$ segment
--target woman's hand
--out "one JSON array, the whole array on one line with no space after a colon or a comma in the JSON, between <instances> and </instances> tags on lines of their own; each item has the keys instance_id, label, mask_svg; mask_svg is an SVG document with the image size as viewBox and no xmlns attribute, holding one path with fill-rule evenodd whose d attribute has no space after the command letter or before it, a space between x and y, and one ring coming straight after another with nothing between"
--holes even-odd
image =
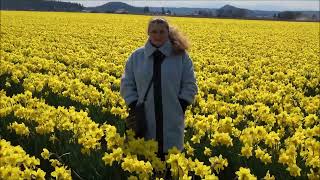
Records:
<instances>
[{"instance_id":1,"label":"woman's hand","mask_svg":"<svg viewBox=\"0 0 320 180\"><path fill-rule=\"evenodd\" d=\"M179 101L181 106L183 110L184 113L185 111L188 105L189 106L190 105L186 100L179 98Z\"/></svg>"},{"instance_id":2,"label":"woman's hand","mask_svg":"<svg viewBox=\"0 0 320 180\"><path fill-rule=\"evenodd\" d=\"M135 107L137 103L137 100L133 101L133 102L129 104L129 113L132 113L130 112L134 113Z\"/></svg>"}]
</instances>

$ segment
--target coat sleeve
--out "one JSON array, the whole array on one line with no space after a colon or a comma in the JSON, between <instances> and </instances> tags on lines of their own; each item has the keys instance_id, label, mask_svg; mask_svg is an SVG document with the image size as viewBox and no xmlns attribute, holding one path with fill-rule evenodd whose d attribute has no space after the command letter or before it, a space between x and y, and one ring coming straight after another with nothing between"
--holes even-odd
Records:
<instances>
[{"instance_id":1,"label":"coat sleeve","mask_svg":"<svg viewBox=\"0 0 320 180\"><path fill-rule=\"evenodd\" d=\"M123 74L122 75L120 85L120 94L123 98L128 106L132 103L138 99L138 96L136 84L133 72L133 54L131 54L127 61L125 66L125 70Z\"/></svg>"},{"instance_id":2,"label":"coat sleeve","mask_svg":"<svg viewBox=\"0 0 320 180\"><path fill-rule=\"evenodd\" d=\"M180 91L178 97L180 99L181 99L185 100L188 104L189 105L193 103L195 95L198 93L198 87L196 82L196 78L192 61L187 53L184 54L183 63L183 67L181 84Z\"/></svg>"}]
</instances>

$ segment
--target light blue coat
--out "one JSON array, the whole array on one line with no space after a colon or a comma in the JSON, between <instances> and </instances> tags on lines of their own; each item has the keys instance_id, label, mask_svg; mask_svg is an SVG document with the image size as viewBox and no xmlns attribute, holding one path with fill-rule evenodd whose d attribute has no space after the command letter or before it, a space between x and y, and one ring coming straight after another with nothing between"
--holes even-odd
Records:
<instances>
[{"instance_id":1,"label":"light blue coat","mask_svg":"<svg viewBox=\"0 0 320 180\"><path fill-rule=\"evenodd\" d=\"M175 146L182 151L184 148L184 130L185 126L184 119L184 113L178 98L184 99L191 104L194 100L194 98L198 91L198 87L196 83L196 77L194 71L193 64L187 52L180 55L174 55L171 42L168 39L159 49L166 57L161 65L161 79L163 112L163 152L167 153L169 149ZM125 71L122 76L121 80L120 93L127 105L136 100L141 103L153 74L153 58L152 53L157 49L151 45L149 38L145 45L136 49L130 56L127 61L125 67ZM147 140L152 139L156 140L156 128L153 91L153 83L152 83L145 102L145 108L147 123L147 128L145 138Z\"/></svg>"}]
</instances>

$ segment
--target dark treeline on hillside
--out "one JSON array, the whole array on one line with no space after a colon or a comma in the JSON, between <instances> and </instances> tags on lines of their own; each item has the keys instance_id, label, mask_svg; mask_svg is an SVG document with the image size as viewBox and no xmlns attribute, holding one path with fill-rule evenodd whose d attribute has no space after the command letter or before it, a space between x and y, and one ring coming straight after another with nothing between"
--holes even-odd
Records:
<instances>
[{"instance_id":1,"label":"dark treeline on hillside","mask_svg":"<svg viewBox=\"0 0 320 180\"><path fill-rule=\"evenodd\" d=\"M278 13L277 18L282 19L292 19L307 18L302 12L290 11L285 11ZM316 14L313 14L311 18L314 19L316 19L316 17L317 19ZM276 17L276 15L273 16Z\"/></svg>"},{"instance_id":2,"label":"dark treeline on hillside","mask_svg":"<svg viewBox=\"0 0 320 180\"><path fill-rule=\"evenodd\" d=\"M5 10L30 10L49 11L82 11L84 8L81 4L77 3L63 2L55 1L35 0L1 0L1 7L0 9Z\"/></svg>"}]
</instances>

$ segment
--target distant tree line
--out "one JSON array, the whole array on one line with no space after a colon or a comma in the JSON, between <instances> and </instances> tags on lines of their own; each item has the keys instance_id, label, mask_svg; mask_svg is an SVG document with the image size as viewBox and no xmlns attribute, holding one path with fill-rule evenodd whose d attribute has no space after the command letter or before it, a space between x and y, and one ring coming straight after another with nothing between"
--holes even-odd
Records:
<instances>
[{"instance_id":1,"label":"distant tree line","mask_svg":"<svg viewBox=\"0 0 320 180\"><path fill-rule=\"evenodd\" d=\"M224 17L241 18L246 17L248 14L248 10L244 9L236 8L232 9L218 9L217 12L216 16L219 17Z\"/></svg>"},{"instance_id":2,"label":"distant tree line","mask_svg":"<svg viewBox=\"0 0 320 180\"><path fill-rule=\"evenodd\" d=\"M133 7L128 5L124 3L119 3L113 2L113 5L109 7L102 10L96 9L89 10L79 3L63 2L56 0L0 0L0 9L5 10L24 10L47 11L82 11L84 10L92 12L118 13L133 13L153 14L172 15L176 16L176 13L171 11L167 8L161 7L160 11L154 12L151 11L150 7L147 6L143 7ZM195 11L191 16L212 17L225 17L238 18L255 17L256 15L250 11L246 9L236 8L235 7L231 8L222 8L215 11L208 9L204 9ZM306 19L315 20L319 19L319 15L313 14L307 15L301 12L297 11L282 11L273 15L273 19L295 20L300 19Z\"/></svg>"},{"instance_id":3,"label":"distant tree line","mask_svg":"<svg viewBox=\"0 0 320 180\"><path fill-rule=\"evenodd\" d=\"M278 16L277 17L281 19L294 19L298 18L302 16L302 13L300 12L289 11L286 11L278 13Z\"/></svg>"},{"instance_id":4,"label":"distant tree line","mask_svg":"<svg viewBox=\"0 0 320 180\"><path fill-rule=\"evenodd\" d=\"M145 6L143 11L145 12L143 13L149 13L150 11L149 7Z\"/></svg>"},{"instance_id":5,"label":"distant tree line","mask_svg":"<svg viewBox=\"0 0 320 180\"><path fill-rule=\"evenodd\" d=\"M200 16L210 17L214 15L212 11L208 10L199 10L198 13L199 17Z\"/></svg>"},{"instance_id":6,"label":"distant tree line","mask_svg":"<svg viewBox=\"0 0 320 180\"><path fill-rule=\"evenodd\" d=\"M285 11L281 12L277 13L279 14L274 14L273 16L274 18L283 19L294 19L305 18L310 19L310 18L305 15L301 12L291 11ZM317 19L316 13L315 15L314 13L311 17L311 19L315 20Z\"/></svg>"},{"instance_id":7,"label":"distant tree line","mask_svg":"<svg viewBox=\"0 0 320 180\"><path fill-rule=\"evenodd\" d=\"M1 7L0 9L5 10L31 10L50 11L82 11L84 8L81 4L77 3L63 2L58 1L32 0L1 0Z\"/></svg>"}]
</instances>

